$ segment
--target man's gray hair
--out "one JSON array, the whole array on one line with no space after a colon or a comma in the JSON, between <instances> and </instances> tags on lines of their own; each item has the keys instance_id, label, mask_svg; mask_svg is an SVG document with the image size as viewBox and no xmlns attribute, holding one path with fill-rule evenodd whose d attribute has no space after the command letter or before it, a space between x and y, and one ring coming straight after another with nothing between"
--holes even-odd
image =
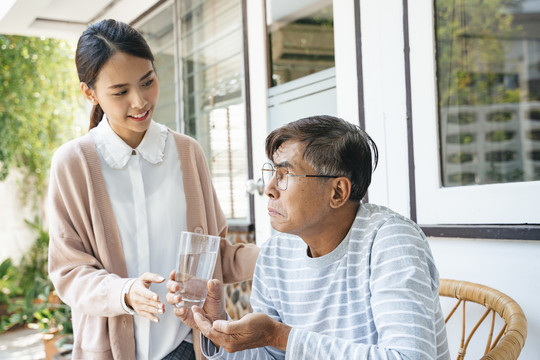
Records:
<instances>
[{"instance_id":1,"label":"man's gray hair","mask_svg":"<svg viewBox=\"0 0 540 360\"><path fill-rule=\"evenodd\" d=\"M320 115L300 119L285 125L271 132L266 139L266 153L269 159L273 159L274 154L284 142L291 140L304 143L305 147L303 156L307 163L314 168L317 174L343 176L348 178L352 184L350 200L360 202L364 196L371 181L371 176L377 165L378 159L378 151L376 145L369 135L358 126L339 118L327 115Z\"/></svg>"}]
</instances>

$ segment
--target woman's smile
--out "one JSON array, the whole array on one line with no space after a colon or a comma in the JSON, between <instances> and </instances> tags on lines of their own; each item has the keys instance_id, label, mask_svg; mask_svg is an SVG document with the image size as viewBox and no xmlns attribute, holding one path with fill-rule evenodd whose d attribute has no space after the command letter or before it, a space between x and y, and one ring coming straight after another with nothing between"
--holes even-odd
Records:
<instances>
[{"instance_id":1,"label":"woman's smile","mask_svg":"<svg viewBox=\"0 0 540 360\"><path fill-rule=\"evenodd\" d=\"M147 111L134 115L129 115L128 117L136 121L142 121L146 120L150 111L148 109Z\"/></svg>"}]
</instances>

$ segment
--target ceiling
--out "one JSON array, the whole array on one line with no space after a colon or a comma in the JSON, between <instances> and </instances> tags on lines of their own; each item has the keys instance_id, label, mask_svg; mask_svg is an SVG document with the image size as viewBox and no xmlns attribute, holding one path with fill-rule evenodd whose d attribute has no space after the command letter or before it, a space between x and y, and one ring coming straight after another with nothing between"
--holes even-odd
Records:
<instances>
[{"instance_id":1,"label":"ceiling","mask_svg":"<svg viewBox=\"0 0 540 360\"><path fill-rule=\"evenodd\" d=\"M68 39L77 39L89 24L105 18L113 18L130 24L146 12L165 1L161 0L40 0L0 0L0 34L11 34L29 36L41 36Z\"/></svg>"}]
</instances>

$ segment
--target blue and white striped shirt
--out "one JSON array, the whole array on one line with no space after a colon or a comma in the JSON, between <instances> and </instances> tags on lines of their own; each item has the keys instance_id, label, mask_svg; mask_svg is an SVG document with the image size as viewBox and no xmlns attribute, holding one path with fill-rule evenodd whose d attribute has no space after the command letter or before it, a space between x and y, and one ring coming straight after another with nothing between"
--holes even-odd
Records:
<instances>
[{"instance_id":1,"label":"blue and white striped shirt","mask_svg":"<svg viewBox=\"0 0 540 360\"><path fill-rule=\"evenodd\" d=\"M222 349L217 352L211 342L203 337L203 354L211 359L325 359L431 359L445 360L450 359L447 342L445 326L438 295L438 274L427 240L418 225L385 207L362 203L349 233L336 249L323 257L311 258L307 255L307 245L297 236L279 233L270 238L262 247L254 274L251 302L254 311L265 313L274 319L292 327L285 352L269 347L247 350L231 354Z\"/></svg>"}]
</instances>

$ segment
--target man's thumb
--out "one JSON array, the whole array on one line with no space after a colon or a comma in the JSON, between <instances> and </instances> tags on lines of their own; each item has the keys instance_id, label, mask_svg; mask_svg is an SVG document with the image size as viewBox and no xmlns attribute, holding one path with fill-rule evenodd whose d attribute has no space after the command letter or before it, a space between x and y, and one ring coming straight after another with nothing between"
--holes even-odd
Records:
<instances>
[{"instance_id":1,"label":"man's thumb","mask_svg":"<svg viewBox=\"0 0 540 360\"><path fill-rule=\"evenodd\" d=\"M222 284L219 280L215 279L211 279L208 283L208 295L214 298L218 298L222 296L221 295Z\"/></svg>"}]
</instances>

